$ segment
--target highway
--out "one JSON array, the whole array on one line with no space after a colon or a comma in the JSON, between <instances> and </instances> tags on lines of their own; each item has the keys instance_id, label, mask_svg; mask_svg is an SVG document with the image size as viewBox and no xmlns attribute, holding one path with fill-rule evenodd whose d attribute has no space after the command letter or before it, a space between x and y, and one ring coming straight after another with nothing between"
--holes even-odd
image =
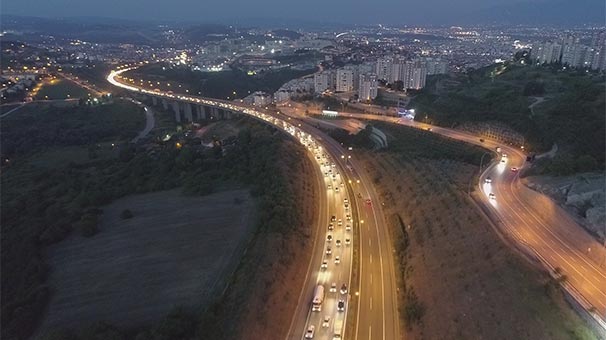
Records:
<instances>
[{"instance_id":1,"label":"highway","mask_svg":"<svg viewBox=\"0 0 606 340\"><path fill-rule=\"evenodd\" d=\"M302 339L310 325L315 327L315 339L343 338L345 329L339 332L336 325L343 322L347 328L352 329L354 339L378 339L387 340L400 338L397 305L395 275L392 254L392 246L377 196L366 173L357 163L354 157L350 159L341 145L320 131L305 123L276 112L265 111L238 103L193 96L153 91L121 83L117 78L122 73L140 65L124 65L124 67L109 74L107 80L114 85L134 92L197 104L214 106L243 113L282 129L297 139L311 151L322 174L326 192L321 195L320 210L321 214L319 230L304 285L288 336L289 339ZM353 247L359 247L359 268L360 286L350 290ZM321 284L327 292L320 311L311 311L314 288ZM347 291L344 295L339 291L343 283L347 283ZM327 327L322 326L325 316L331 317ZM339 300L343 300L344 306L341 312L337 307ZM350 306L355 306L356 314L349 314ZM336 283L337 292L331 291L332 282ZM347 223L351 222L351 230L347 230ZM327 230L331 222L334 230ZM331 247L331 253L327 255L327 247ZM346 245L346 239L350 239L351 245ZM326 261L326 267L322 268L322 261ZM334 262L339 255L340 263ZM348 221L348 213L353 221ZM332 240L326 239L330 233ZM342 244L337 247L337 239ZM331 221L333 214L335 221Z\"/></svg>"},{"instance_id":2,"label":"highway","mask_svg":"<svg viewBox=\"0 0 606 340\"><path fill-rule=\"evenodd\" d=\"M542 262L551 272L558 271L567 278L563 285L602 326L606 328L606 249L584 229L562 208L548 197L524 186L519 180L519 171L514 172L510 169L514 167L521 169L526 166L526 156L519 147L504 145L490 140L480 141L479 137L464 132L413 121L403 118L348 113L343 116L362 119L379 120L424 129L448 137L484 147L494 153L496 161L489 165L482 173L477 187L480 194L477 198L492 211L501 230L511 236L528 254ZM491 183L485 183L487 176L491 178ZM501 153L496 152L496 147L501 147ZM489 197L490 193L494 193L494 200ZM507 155L501 163L503 153Z\"/></svg>"}]
</instances>

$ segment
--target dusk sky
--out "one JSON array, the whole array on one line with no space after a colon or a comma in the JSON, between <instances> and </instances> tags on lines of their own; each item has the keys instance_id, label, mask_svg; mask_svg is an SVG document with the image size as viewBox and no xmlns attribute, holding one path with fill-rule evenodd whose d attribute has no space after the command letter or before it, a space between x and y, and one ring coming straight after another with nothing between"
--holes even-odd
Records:
<instances>
[{"instance_id":1,"label":"dusk sky","mask_svg":"<svg viewBox=\"0 0 606 340\"><path fill-rule=\"evenodd\" d=\"M2 11L6 14L51 17L91 16L134 19L169 20L208 22L228 21L236 23L240 20L265 18L302 20L310 22L322 22L372 24L380 23L397 24L404 23L451 24L469 17L481 10L485 18L501 11L490 11L497 6L503 6L504 2L499 0L427 0L421 1L399 0L375 0L371 1L349 0L335 0L331 1L319 0L296 1L266 0L251 1L247 0L210 0L206 1L188 0L175 0L171 1L155 0L140 1L126 0L109 0L103 1L81 0L58 0L52 1L32 0L4 1ZM574 2L570 1L565 2L557 0L525 0L522 6L507 4L511 9L529 12L523 8L541 3L559 4L552 9L556 15L566 15L564 8L588 13L603 12L604 3L599 0L590 0L574 1L575 6L562 6Z\"/></svg>"}]
</instances>

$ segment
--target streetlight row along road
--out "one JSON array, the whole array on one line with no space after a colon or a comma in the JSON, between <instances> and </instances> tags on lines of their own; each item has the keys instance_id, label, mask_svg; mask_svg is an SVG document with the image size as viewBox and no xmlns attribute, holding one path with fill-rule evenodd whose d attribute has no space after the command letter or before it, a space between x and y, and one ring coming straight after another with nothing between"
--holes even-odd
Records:
<instances>
[{"instance_id":1,"label":"streetlight row along road","mask_svg":"<svg viewBox=\"0 0 606 340\"><path fill-rule=\"evenodd\" d=\"M482 140L477 136L461 131L427 124L403 118L352 113L342 114L342 116L370 120L378 120L421 129L447 137L483 147L490 150L497 156L496 160L483 171L477 184L480 194L478 198L496 218L498 226L523 248L531 250L529 255L539 259L552 273L557 272L566 277L565 287L569 292L606 331L606 248L602 245L584 229L562 208L548 197L523 185L519 179L519 171L526 166L526 156L521 150L520 146L505 145L488 139ZM502 149L496 153L497 147Z\"/></svg>"},{"instance_id":2,"label":"streetlight row along road","mask_svg":"<svg viewBox=\"0 0 606 340\"><path fill-rule=\"evenodd\" d=\"M325 190L321 194L319 227L303 290L288 335L289 339L303 339L310 326L314 326L315 338L324 339L342 338L346 330L335 325L342 323L353 329L354 339L380 339L384 340L399 339L399 320L397 310L396 286L391 244L380 205L372 202L379 202L367 174L359 166L355 160L344 156L345 152L339 144L322 132L303 122L291 123L292 119L278 113L261 110L239 103L188 95L180 95L167 92L153 91L121 83L117 78L122 73L138 67L143 64L131 64L110 72L107 79L111 84L137 93L221 108L245 114L276 127L290 134L310 151L317 163ZM321 312L311 311L312 291L321 284L326 292ZM352 271L354 243L359 246L359 287L350 287ZM347 316L351 303L357 304L356 315ZM346 294L341 294L340 289L344 282L347 288ZM327 327L323 327L325 316L331 317ZM332 231L325 230L330 223L334 223ZM332 282L336 283L336 292L331 290ZM337 308L340 300L345 304L342 308ZM332 240L328 242L328 234L332 235ZM357 222L352 215L358 215ZM331 255L326 251L331 247ZM347 325L347 320L355 323ZM354 208L358 214L351 213ZM329 221L334 214L334 221ZM338 247L337 240L342 244ZM321 263L327 261L326 266Z\"/></svg>"}]
</instances>

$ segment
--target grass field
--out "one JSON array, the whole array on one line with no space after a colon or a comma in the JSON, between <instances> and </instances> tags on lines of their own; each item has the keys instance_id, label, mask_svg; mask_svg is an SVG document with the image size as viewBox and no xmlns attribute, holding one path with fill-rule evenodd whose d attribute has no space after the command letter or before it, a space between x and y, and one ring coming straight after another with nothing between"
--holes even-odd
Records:
<instances>
[{"instance_id":1,"label":"grass field","mask_svg":"<svg viewBox=\"0 0 606 340\"><path fill-rule=\"evenodd\" d=\"M387 151L376 153L360 150L367 169L373 176L382 200L397 251L400 311L405 339L592 339L596 338L578 316L566 305L556 284L548 276L537 271L504 244L469 200L466 193L469 180L477 170L477 150L460 143L434 136L426 136L409 128L382 125L380 129L388 134L390 147Z\"/></svg>"},{"instance_id":2,"label":"grass field","mask_svg":"<svg viewBox=\"0 0 606 340\"><path fill-rule=\"evenodd\" d=\"M47 99L49 100L60 99L79 98L88 96L89 92L88 90L83 88L77 84L68 80L62 78L58 78L49 83L45 83L36 94L35 99L39 100L43 100Z\"/></svg>"},{"instance_id":3,"label":"grass field","mask_svg":"<svg viewBox=\"0 0 606 340\"><path fill-rule=\"evenodd\" d=\"M55 326L81 327L89 323L104 320L120 326L134 327L142 323L160 319L176 306L196 307L209 302L223 290L225 275L232 271L239 258L242 244L254 221L254 202L246 191L240 190L223 192L201 197L184 196L177 190L124 197L103 208L104 214L101 220L100 232L94 237L85 239L75 235L49 250L49 263L52 270L49 283L54 293L42 329L49 329ZM120 219L120 213L125 209L130 209L135 217L129 219Z\"/></svg>"}]
</instances>

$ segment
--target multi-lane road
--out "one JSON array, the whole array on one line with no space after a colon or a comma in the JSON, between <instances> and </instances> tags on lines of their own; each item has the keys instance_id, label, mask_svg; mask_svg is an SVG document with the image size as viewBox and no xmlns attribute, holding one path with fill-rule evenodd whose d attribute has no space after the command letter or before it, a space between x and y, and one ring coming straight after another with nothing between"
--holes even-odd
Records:
<instances>
[{"instance_id":1,"label":"multi-lane road","mask_svg":"<svg viewBox=\"0 0 606 340\"><path fill-rule=\"evenodd\" d=\"M343 116L362 119L379 120L424 129L448 137L484 147L494 152L495 160L481 175L478 187L481 194L478 198L489 208L496 220L499 227L516 241L518 245L532 256L539 259L548 269L566 277L565 286L569 291L602 325L606 327L606 248L581 227L567 212L551 199L524 186L519 179L519 171L512 171L512 168L524 169L526 157L519 146L507 146L491 140L480 141L479 137L457 130L430 125L401 118L363 114L348 113ZM488 176L492 183L485 183ZM501 147L501 152L496 152L497 147ZM492 192L494 198L489 197Z\"/></svg>"},{"instance_id":2,"label":"multi-lane road","mask_svg":"<svg viewBox=\"0 0 606 340\"><path fill-rule=\"evenodd\" d=\"M289 339L303 339L310 326L314 326L314 338L331 339L350 334L356 339L396 339L400 338L395 278L392 254L392 245L377 196L366 173L339 143L310 125L274 111L264 111L243 104L194 96L152 91L119 82L119 74L140 65L126 65L120 70L112 72L106 79L114 85L134 92L197 104L213 106L243 113L273 125L292 135L308 148L316 160L322 179L320 185L325 189L320 198L320 223L303 290L288 335ZM320 311L311 311L314 289L321 284L325 290L325 297ZM352 270L357 270L359 284L351 287ZM358 267L354 268L353 247L358 249L357 261ZM326 316L331 317L326 328L324 324ZM347 292L341 293L343 283L347 288ZM332 282L336 284L336 291L331 291ZM344 307L338 309L341 299ZM332 230L327 230L332 222ZM356 313L348 313L353 309ZM327 247L331 248L328 255Z\"/></svg>"}]
</instances>

